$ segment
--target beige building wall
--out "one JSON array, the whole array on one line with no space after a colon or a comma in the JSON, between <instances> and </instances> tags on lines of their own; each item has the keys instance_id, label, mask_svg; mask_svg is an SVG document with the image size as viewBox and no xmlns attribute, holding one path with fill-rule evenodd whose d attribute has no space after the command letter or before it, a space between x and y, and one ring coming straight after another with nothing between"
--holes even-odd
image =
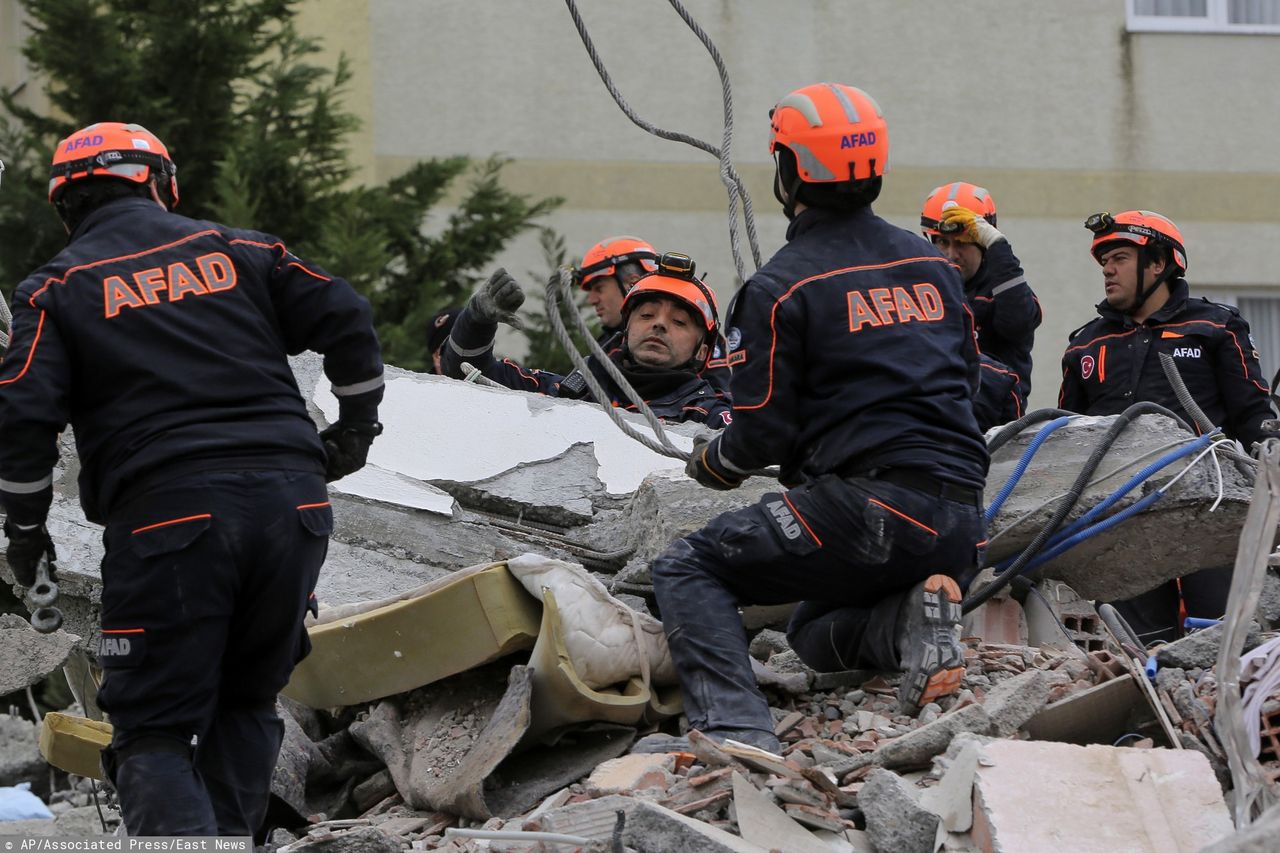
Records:
<instances>
[{"instance_id":1,"label":"beige building wall","mask_svg":"<svg viewBox=\"0 0 1280 853\"><path fill-rule=\"evenodd\" d=\"M877 213L914 231L920 202L932 187L954 179L985 185L998 200L1001 228L1009 236L1046 311L1035 352L1033 405L1053 403L1066 334L1091 318L1102 288L1081 221L1095 210L1156 209L1177 220L1187 240L1192 288L1210 297L1280 293L1272 247L1280 244L1280 92L1272 72L1280 66L1280 35L1126 32L1125 0L967 0L682 0L724 56L733 90L733 157L752 194L764 260L783 243L786 223L769 191L766 112L787 90L827 79L860 86L877 97L890 123L891 167ZM578 253L602 237L629 232L694 256L726 304L735 286L724 194L714 158L691 147L651 137L625 118L601 84L561 0L305 0L300 7L303 31L323 38L327 62L345 53L354 71L347 104L365 123L351 150L365 180L384 181L418 158L456 155L511 157L507 184L532 196L561 195L567 203L547 221ZM578 0L582 16L617 85L636 112L654 124L719 144L723 133L721 88L711 59L669 4L656 0ZM0 85L24 78L17 0L0 0ZM520 274L547 271L532 234L514 243L497 261Z\"/></svg>"},{"instance_id":2,"label":"beige building wall","mask_svg":"<svg viewBox=\"0 0 1280 853\"><path fill-rule=\"evenodd\" d=\"M1280 292L1280 277L1270 247L1280 242L1280 92L1264 69L1280 67L1280 36L1127 32L1123 0L933 2L921 0L685 0L684 5L716 44L728 68L734 99L734 160L752 192L763 258L782 245L786 223L769 191L766 112L787 90L827 79L859 85L879 99L890 125L891 167L877 212L913 231L924 194L942 182L964 178L988 187L998 200L1001 222L1046 310L1035 352L1033 405L1054 402L1066 333L1091 318L1102 289L1081 222L1095 210L1156 209L1178 221L1187 239L1192 286L1204 293ZM368 102L372 176L382 181L420 156L509 156L508 183L524 192L567 198L550 222L578 253L603 236L629 232L695 256L725 302L735 288L724 193L714 158L691 147L654 138L631 123L614 104L588 58L564 3L489 0L315 0L305 5L358 57L358 34L367 33ZM623 97L648 121L719 145L723 131L721 88L709 55L669 5L655 0L583 0L577 5ZM498 260L516 272L545 270L534 238L522 239Z\"/></svg>"}]
</instances>

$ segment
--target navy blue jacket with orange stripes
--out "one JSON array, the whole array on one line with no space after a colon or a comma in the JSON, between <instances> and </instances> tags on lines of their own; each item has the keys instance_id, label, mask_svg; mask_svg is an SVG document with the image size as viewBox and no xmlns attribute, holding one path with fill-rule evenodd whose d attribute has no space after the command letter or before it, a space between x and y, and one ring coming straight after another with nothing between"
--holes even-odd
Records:
<instances>
[{"instance_id":1,"label":"navy blue jacket with orange stripes","mask_svg":"<svg viewBox=\"0 0 1280 853\"><path fill-rule=\"evenodd\" d=\"M1072 333L1062 361L1063 377L1059 398L1060 409L1092 415L1118 414L1139 400L1158 403L1192 421L1182 409L1160 364L1158 352L1171 355L1190 394L1209 419L1247 447L1262 437L1261 421L1274 417L1269 400L1269 392L1247 324L1236 308L1189 296L1187 280L1179 278L1171 282L1168 302L1140 324L1101 301L1096 309L1101 316Z\"/></svg>"},{"instance_id":2,"label":"navy blue jacket with orange stripes","mask_svg":"<svg viewBox=\"0 0 1280 853\"><path fill-rule=\"evenodd\" d=\"M843 214L812 208L802 211L789 226L787 244L741 288L730 309L728 326L740 336L740 345L731 351L733 421L717 440L720 461L741 473L779 463L782 483L792 485L832 472L846 474L882 467L916 468L950 483L983 489L989 454L974 419L972 396L979 384L979 364L972 323L958 272L928 243L874 215L869 208Z\"/></svg>"},{"instance_id":3,"label":"navy blue jacket with orange stripes","mask_svg":"<svg viewBox=\"0 0 1280 853\"><path fill-rule=\"evenodd\" d=\"M974 276L965 283L965 294L973 313L981 352L995 360L1018 376L1019 408L1024 407L1031 389L1032 354L1035 330L1042 322L1042 310L1008 241L1000 240L984 251L982 262Z\"/></svg>"},{"instance_id":4,"label":"navy blue jacket with orange stripes","mask_svg":"<svg viewBox=\"0 0 1280 853\"><path fill-rule=\"evenodd\" d=\"M0 495L11 518L22 525L43 522L51 501L51 472L58 460L57 435L71 422L81 463L80 498L88 519L102 522L120 500L158 481L189 472L222 469L275 469L325 472L325 454L286 357L309 349L321 352L343 419L374 421L383 391L383 367L368 302L347 283L294 256L273 236L190 219L164 210L153 201L133 197L112 201L89 214L71 236L68 247L21 283L13 295L13 334L0 370Z\"/></svg>"},{"instance_id":5,"label":"navy blue jacket with orange stripes","mask_svg":"<svg viewBox=\"0 0 1280 853\"><path fill-rule=\"evenodd\" d=\"M469 363L489 379L509 388L569 399L591 399L590 391L576 371L566 376L536 369L528 369L508 359L497 360L492 353L497 323L478 320L469 309L464 309L457 320L442 354L442 370L447 377L464 378L462 362ZM721 428L731 419L729 402L704 379L689 371L661 371L628 364L621 348L622 332L601 345L659 419L676 422L688 421L705 423L712 428ZM593 376L610 395L610 402L616 407L632 411L636 410L592 354L587 360Z\"/></svg>"}]
</instances>

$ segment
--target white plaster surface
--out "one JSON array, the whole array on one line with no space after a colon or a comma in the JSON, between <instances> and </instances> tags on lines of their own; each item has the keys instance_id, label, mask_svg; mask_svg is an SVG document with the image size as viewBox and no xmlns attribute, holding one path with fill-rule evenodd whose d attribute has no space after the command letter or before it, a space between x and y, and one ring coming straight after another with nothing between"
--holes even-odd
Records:
<instances>
[{"instance_id":1,"label":"white plaster surface","mask_svg":"<svg viewBox=\"0 0 1280 853\"><path fill-rule=\"evenodd\" d=\"M335 483L336 488L354 495L406 505L405 495L429 504L425 491L414 494L406 485L410 480L478 481L526 463L556 457L577 442L592 443L599 466L598 476L609 494L624 495L634 491L650 472L683 469L683 462L655 453L621 432L595 404L558 400L535 394L483 387L459 381L389 372L385 395L378 412L385 431L370 448L369 463L383 472L363 477L358 474ZM325 378L319 378L312 399L330 423L337 419L337 403ZM693 445L690 437L667 431L674 444L688 451ZM638 425L639 430L652 435L646 426Z\"/></svg>"}]
</instances>

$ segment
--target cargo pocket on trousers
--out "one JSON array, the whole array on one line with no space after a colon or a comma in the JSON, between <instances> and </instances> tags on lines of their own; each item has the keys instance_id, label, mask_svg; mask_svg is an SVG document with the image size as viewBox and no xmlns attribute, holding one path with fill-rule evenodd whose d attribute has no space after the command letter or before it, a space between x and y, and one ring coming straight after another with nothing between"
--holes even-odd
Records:
<instances>
[{"instance_id":1,"label":"cargo pocket on trousers","mask_svg":"<svg viewBox=\"0 0 1280 853\"><path fill-rule=\"evenodd\" d=\"M98 647L99 658L104 668L136 667L147 657L148 632L177 628L191 617L186 606L188 599L201 600L206 607L208 597L189 590L184 596L182 579L184 560L177 556L187 550L209 530L211 519L209 513L146 525L132 530L122 526L109 528L107 532L107 553L102 565L102 629Z\"/></svg>"},{"instance_id":2,"label":"cargo pocket on trousers","mask_svg":"<svg viewBox=\"0 0 1280 853\"><path fill-rule=\"evenodd\" d=\"M317 569L327 549L328 541L333 529L332 507L328 501L299 505L297 508L301 525L308 534L321 542L323 550L320 558L317 562ZM313 617L318 617L318 604L314 591L309 591L304 602L304 616L299 628L293 659L295 665L306 657L310 652L312 647L305 621L305 612L310 612Z\"/></svg>"},{"instance_id":3,"label":"cargo pocket on trousers","mask_svg":"<svg viewBox=\"0 0 1280 853\"><path fill-rule=\"evenodd\" d=\"M771 493L763 496L760 505L771 527L781 542L784 551L794 556L808 556L819 550L822 545L807 522L799 513L792 502L782 493Z\"/></svg>"}]
</instances>

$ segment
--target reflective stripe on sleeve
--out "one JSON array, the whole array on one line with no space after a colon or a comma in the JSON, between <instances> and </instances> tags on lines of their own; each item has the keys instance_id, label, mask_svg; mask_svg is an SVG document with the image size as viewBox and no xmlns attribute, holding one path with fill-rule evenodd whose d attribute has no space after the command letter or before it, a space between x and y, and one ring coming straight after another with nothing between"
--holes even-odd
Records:
<instances>
[{"instance_id":1,"label":"reflective stripe on sleeve","mask_svg":"<svg viewBox=\"0 0 1280 853\"><path fill-rule=\"evenodd\" d=\"M335 396L350 396L365 393L384 386L384 376L380 374L372 379L357 383L346 385L333 385L331 390Z\"/></svg>"},{"instance_id":2,"label":"reflective stripe on sleeve","mask_svg":"<svg viewBox=\"0 0 1280 853\"><path fill-rule=\"evenodd\" d=\"M1023 275L1003 283L992 289L992 296L995 296L1018 285L1026 283L1026 277Z\"/></svg>"},{"instance_id":3,"label":"reflective stripe on sleeve","mask_svg":"<svg viewBox=\"0 0 1280 853\"><path fill-rule=\"evenodd\" d=\"M0 479L0 491L8 492L14 494L31 494L36 493L51 485L52 481L52 473L36 481L24 482L19 482Z\"/></svg>"}]
</instances>

